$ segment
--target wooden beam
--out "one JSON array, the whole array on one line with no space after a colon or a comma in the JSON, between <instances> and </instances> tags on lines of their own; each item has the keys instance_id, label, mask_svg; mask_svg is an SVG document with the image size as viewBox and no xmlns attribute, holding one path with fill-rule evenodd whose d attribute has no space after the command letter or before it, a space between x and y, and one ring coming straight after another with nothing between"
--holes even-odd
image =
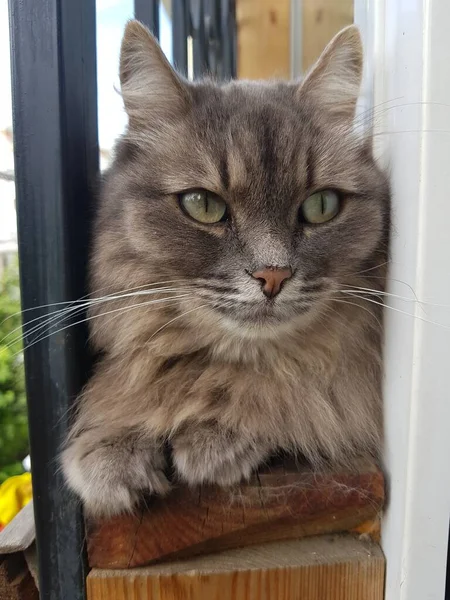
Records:
<instances>
[{"instance_id":1,"label":"wooden beam","mask_svg":"<svg viewBox=\"0 0 450 600\"><path fill-rule=\"evenodd\" d=\"M372 542L347 536L334 537L322 536L303 540L292 540L234 550L164 565L121 571L92 569L87 579L87 600L300 600L383 600L385 562L380 548Z\"/></svg>"},{"instance_id":2,"label":"wooden beam","mask_svg":"<svg viewBox=\"0 0 450 600\"><path fill-rule=\"evenodd\" d=\"M230 490L210 486L194 490L181 486L164 499L150 498L148 508L142 509L137 515L124 515L109 520L87 523L89 566L104 568L121 568L143 566L156 561L189 556L252 544L357 529L376 537L378 530L378 518L384 502L384 481L381 472L371 464L360 464L352 470L341 470L333 472L314 473L305 468L299 470L292 460L261 472L252 481Z\"/></svg>"}]
</instances>

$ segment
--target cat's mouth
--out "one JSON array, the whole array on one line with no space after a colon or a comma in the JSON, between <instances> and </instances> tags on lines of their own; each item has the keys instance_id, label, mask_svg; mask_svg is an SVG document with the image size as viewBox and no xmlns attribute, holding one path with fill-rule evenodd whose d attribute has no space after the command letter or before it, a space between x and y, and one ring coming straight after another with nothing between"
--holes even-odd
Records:
<instances>
[{"instance_id":1,"label":"cat's mouth","mask_svg":"<svg viewBox=\"0 0 450 600\"><path fill-rule=\"evenodd\" d=\"M294 322L309 321L311 313L315 303L311 300L304 298L294 301L281 301L278 299L265 299L258 302L246 303L240 303L213 307L222 316L222 320L225 324L227 329L243 328L261 332L265 329L269 330L292 325Z\"/></svg>"},{"instance_id":2,"label":"cat's mouth","mask_svg":"<svg viewBox=\"0 0 450 600\"><path fill-rule=\"evenodd\" d=\"M207 318L208 323L220 326L223 331L246 337L273 337L285 332L307 328L311 323L321 312L321 308L331 289L327 282L317 280L309 282L301 282L294 286L288 286L279 293L273 297L269 297L257 290L244 290L237 288L227 288L225 295L223 285L219 290L202 287L199 291L202 304L199 308ZM215 295L216 291L223 292Z\"/></svg>"}]
</instances>

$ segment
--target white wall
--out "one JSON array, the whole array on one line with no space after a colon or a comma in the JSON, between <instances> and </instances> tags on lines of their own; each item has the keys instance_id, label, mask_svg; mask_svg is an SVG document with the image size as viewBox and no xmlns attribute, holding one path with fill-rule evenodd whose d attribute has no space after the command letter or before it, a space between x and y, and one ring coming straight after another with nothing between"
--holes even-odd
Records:
<instances>
[{"instance_id":1,"label":"white wall","mask_svg":"<svg viewBox=\"0 0 450 600\"><path fill-rule=\"evenodd\" d=\"M383 525L383 546L387 560L386 600L444 600L450 502L450 388L448 381L450 346L450 97L450 2L446 0L360 0L356 17L361 20L372 67L366 83L371 83L376 114L380 115L375 122L376 146L384 163L390 167L393 195L393 220L389 292L412 298L411 286L420 300L447 305L439 307L393 298L388 303L394 310L386 309L385 380L386 461L390 499Z\"/></svg>"}]
</instances>

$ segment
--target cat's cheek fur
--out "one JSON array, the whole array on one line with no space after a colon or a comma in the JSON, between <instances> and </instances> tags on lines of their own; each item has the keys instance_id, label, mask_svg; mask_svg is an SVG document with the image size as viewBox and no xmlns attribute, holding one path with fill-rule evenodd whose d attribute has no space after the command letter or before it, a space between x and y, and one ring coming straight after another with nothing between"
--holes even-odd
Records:
<instances>
[{"instance_id":1,"label":"cat's cheek fur","mask_svg":"<svg viewBox=\"0 0 450 600\"><path fill-rule=\"evenodd\" d=\"M125 434L121 439L100 440L87 433L74 440L62 453L62 465L68 485L82 500L87 515L97 517L106 517L125 512L132 512L139 502L143 494L155 494L164 495L169 491L170 487L163 470L165 466L163 455L160 449L148 442L144 444L137 443L132 437Z\"/></svg>"}]
</instances>

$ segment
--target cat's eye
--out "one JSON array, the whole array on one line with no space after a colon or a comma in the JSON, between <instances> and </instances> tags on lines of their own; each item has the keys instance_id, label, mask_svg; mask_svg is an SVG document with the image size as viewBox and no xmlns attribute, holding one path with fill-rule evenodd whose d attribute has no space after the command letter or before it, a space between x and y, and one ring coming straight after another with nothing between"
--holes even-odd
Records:
<instances>
[{"instance_id":1,"label":"cat's eye","mask_svg":"<svg viewBox=\"0 0 450 600\"><path fill-rule=\"evenodd\" d=\"M206 224L213 224L226 220L227 214L227 205L218 195L206 190L196 190L180 194L180 204L185 213L198 222Z\"/></svg>"},{"instance_id":2,"label":"cat's eye","mask_svg":"<svg viewBox=\"0 0 450 600\"><path fill-rule=\"evenodd\" d=\"M338 193L336 191L328 189L316 192L307 198L303 203L300 210L302 219L308 223L315 224L320 224L331 220L338 214L340 207L340 201Z\"/></svg>"}]
</instances>

